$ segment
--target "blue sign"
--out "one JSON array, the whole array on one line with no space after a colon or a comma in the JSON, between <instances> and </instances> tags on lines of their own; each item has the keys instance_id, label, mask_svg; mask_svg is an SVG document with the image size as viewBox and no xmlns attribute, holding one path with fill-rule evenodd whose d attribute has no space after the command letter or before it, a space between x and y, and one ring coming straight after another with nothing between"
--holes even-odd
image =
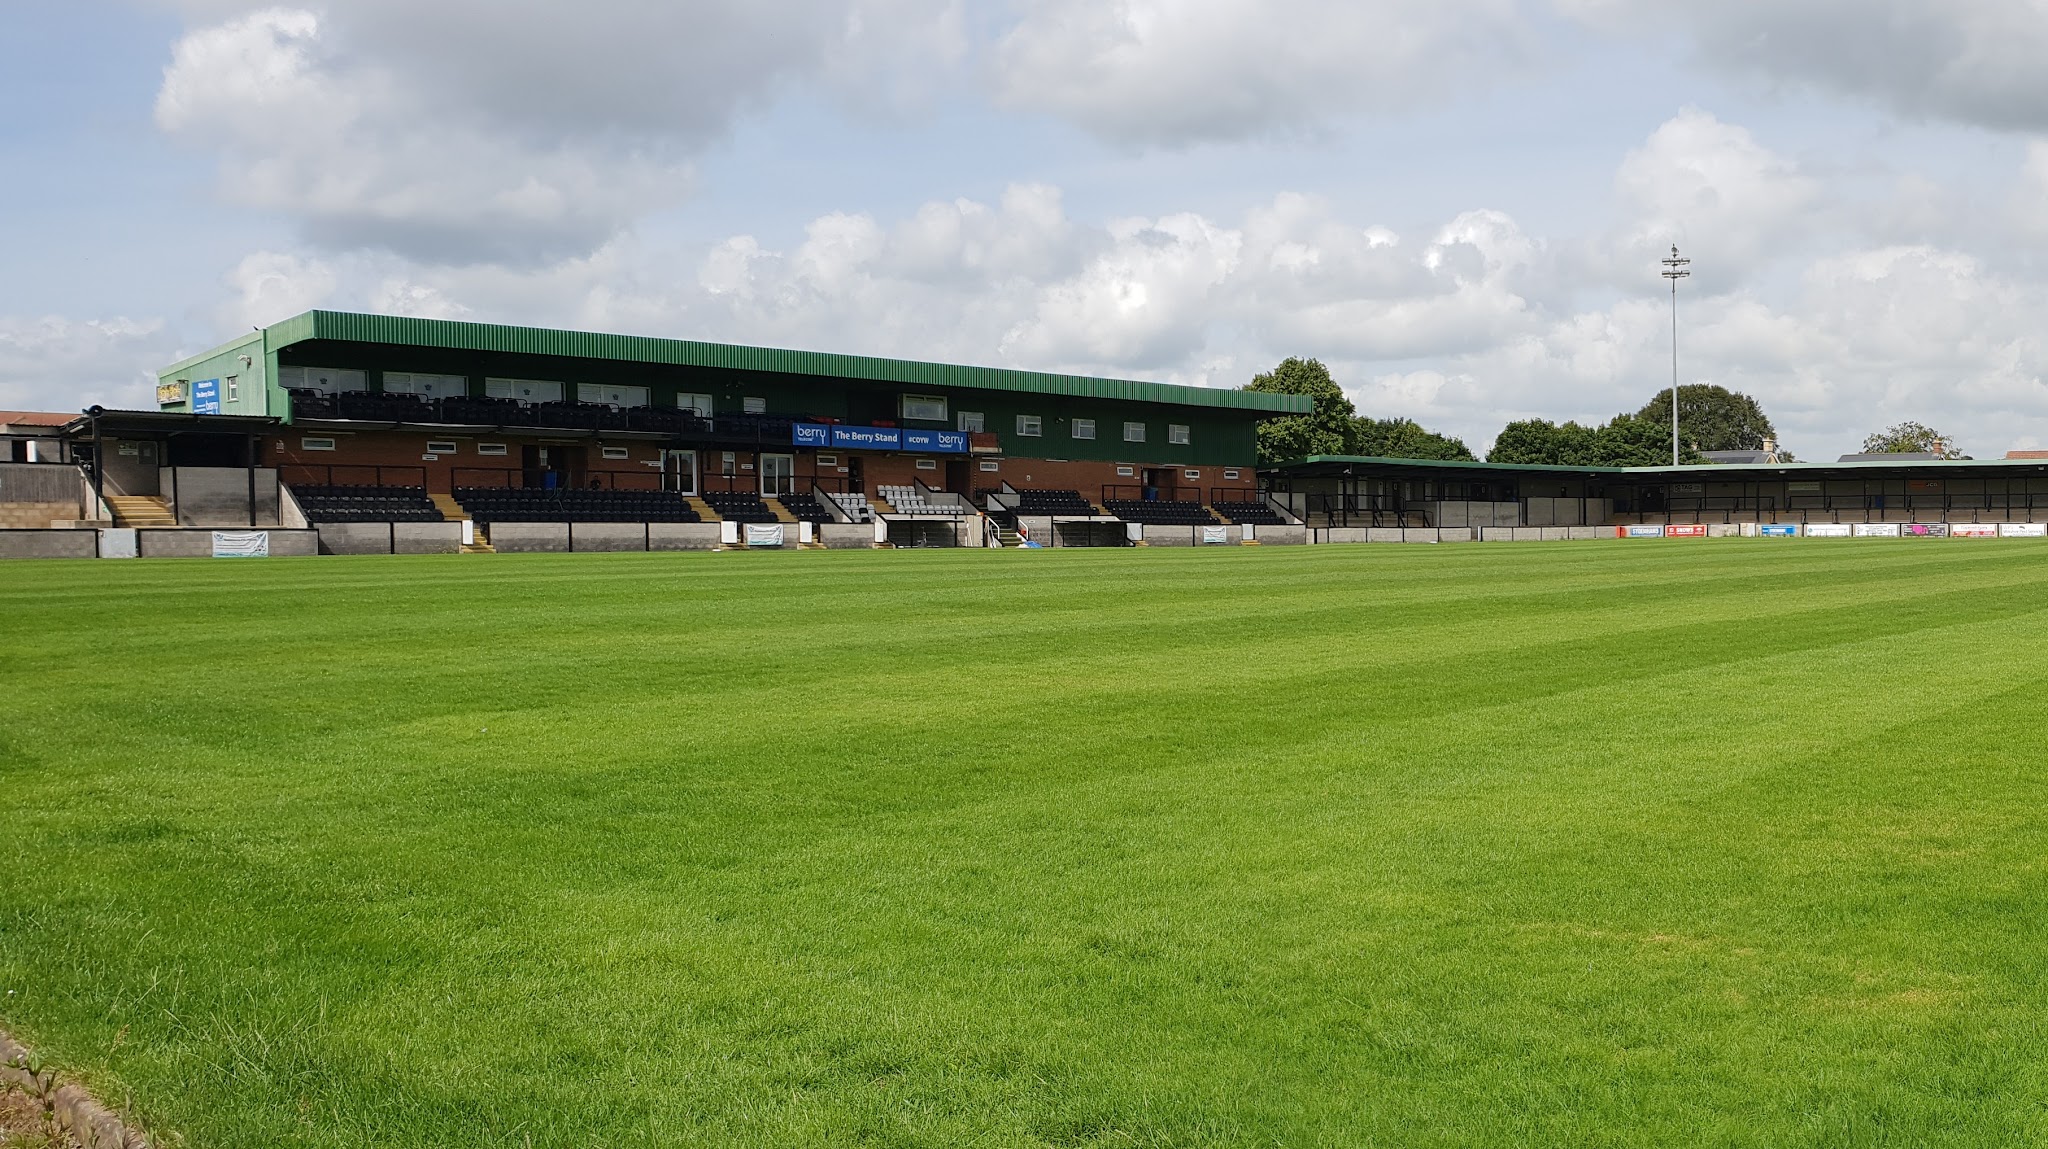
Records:
<instances>
[{"instance_id":1,"label":"blue sign","mask_svg":"<svg viewBox=\"0 0 2048 1149\"><path fill-rule=\"evenodd\" d=\"M902 436L904 449L933 453L965 453L968 449L968 436L965 432L946 430L927 430L905 429Z\"/></svg>"},{"instance_id":2,"label":"blue sign","mask_svg":"<svg viewBox=\"0 0 2048 1149\"><path fill-rule=\"evenodd\" d=\"M900 450L902 435L898 428L860 427L833 425L831 429L831 447L838 448L881 450Z\"/></svg>"},{"instance_id":3,"label":"blue sign","mask_svg":"<svg viewBox=\"0 0 2048 1149\"><path fill-rule=\"evenodd\" d=\"M1796 537L1798 533L1798 528L1796 524L1761 524L1760 529L1760 534L1766 537Z\"/></svg>"},{"instance_id":4,"label":"blue sign","mask_svg":"<svg viewBox=\"0 0 2048 1149\"><path fill-rule=\"evenodd\" d=\"M220 389L220 379L207 379L192 381L192 412L200 414L221 414Z\"/></svg>"},{"instance_id":5,"label":"blue sign","mask_svg":"<svg viewBox=\"0 0 2048 1149\"><path fill-rule=\"evenodd\" d=\"M793 446L826 447L831 445L831 427L824 424L795 423L793 427Z\"/></svg>"}]
</instances>

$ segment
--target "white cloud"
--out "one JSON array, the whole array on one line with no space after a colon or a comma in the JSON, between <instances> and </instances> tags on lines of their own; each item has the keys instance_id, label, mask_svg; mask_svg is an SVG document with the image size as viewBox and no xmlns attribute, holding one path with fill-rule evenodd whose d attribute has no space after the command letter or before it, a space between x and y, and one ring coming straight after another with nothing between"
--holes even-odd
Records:
<instances>
[{"instance_id":1,"label":"white cloud","mask_svg":"<svg viewBox=\"0 0 2048 1149\"><path fill-rule=\"evenodd\" d=\"M1631 150L1620 164L1615 180L1617 208L1630 221L1616 246L1632 262L1673 243L1712 255L1723 283L1738 282L1742 273L1781 251L1787 240L1809 222L1821 196L1819 186L1792 161L1759 144L1747 129L1726 123L1699 109L1689 108L1660 126L1641 147Z\"/></svg>"},{"instance_id":2,"label":"white cloud","mask_svg":"<svg viewBox=\"0 0 2048 1149\"><path fill-rule=\"evenodd\" d=\"M173 345L160 322L122 318L75 320L58 317L0 316L0 409L72 412L97 404L114 408L153 407L154 368L174 360Z\"/></svg>"},{"instance_id":3,"label":"white cloud","mask_svg":"<svg viewBox=\"0 0 2048 1149\"><path fill-rule=\"evenodd\" d=\"M235 294L219 309L225 326L234 332L265 325L322 305L335 294L338 279L334 268L326 262L291 253L259 251L246 256L226 275L226 283Z\"/></svg>"},{"instance_id":4,"label":"white cloud","mask_svg":"<svg viewBox=\"0 0 2048 1149\"><path fill-rule=\"evenodd\" d=\"M1653 35L1675 26L1688 31L1700 57L1726 70L1753 75L1779 85L1809 86L1875 102L1909 116L1941 117L1999 128L2048 129L2048 72L2040 64L2048 52L2048 11L2039 0L1835 0L1727 0L1709 5L1681 0L1558 0L1559 7L1602 27Z\"/></svg>"},{"instance_id":5,"label":"white cloud","mask_svg":"<svg viewBox=\"0 0 2048 1149\"><path fill-rule=\"evenodd\" d=\"M209 21L177 42L156 103L162 129L221 155L221 186L229 199L297 219L314 242L333 249L382 248L422 262L534 264L589 254L649 213L686 198L693 186L692 156L741 114L803 79L839 85L869 104L908 100L949 73L965 51L958 0L806 0L770 6L730 0L679 5L643 0L598 0L571 6L537 0L354 1L322 10L213 3L190 6Z\"/></svg>"},{"instance_id":6,"label":"white cloud","mask_svg":"<svg viewBox=\"0 0 2048 1149\"><path fill-rule=\"evenodd\" d=\"M994 49L992 68L998 99L1008 107L1052 113L1117 144L1171 146L1206 141L1243 139L1324 127L1363 111L1410 108L1515 67L1531 51L1522 2L1515 0L1029 0Z\"/></svg>"}]
</instances>

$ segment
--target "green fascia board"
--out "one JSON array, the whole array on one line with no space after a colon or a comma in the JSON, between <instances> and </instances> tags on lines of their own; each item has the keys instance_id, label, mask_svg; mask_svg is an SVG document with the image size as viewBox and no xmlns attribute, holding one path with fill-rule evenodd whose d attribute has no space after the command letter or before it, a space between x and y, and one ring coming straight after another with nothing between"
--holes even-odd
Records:
<instances>
[{"instance_id":1,"label":"green fascia board","mask_svg":"<svg viewBox=\"0 0 2048 1149\"><path fill-rule=\"evenodd\" d=\"M1909 468L2032 467L2048 469L2048 460L2028 459L1940 460L1770 463L1752 464L1691 464L1676 466L1614 467L1591 465L1490 463L1474 461L1448 461L1340 455L1318 455L1279 464L1261 466L1260 470L1282 471L1297 467L1337 464L1346 465L1360 464L1531 473L1568 473L1643 476L1671 475L1704 476L1733 473L1808 473L1824 471Z\"/></svg>"},{"instance_id":2,"label":"green fascia board","mask_svg":"<svg viewBox=\"0 0 2048 1149\"><path fill-rule=\"evenodd\" d=\"M237 338L212 349L187 358L160 370L156 374L160 381L176 377L179 373L201 364L236 351L266 339L268 332L258 331Z\"/></svg>"},{"instance_id":3,"label":"green fascia board","mask_svg":"<svg viewBox=\"0 0 2048 1149\"><path fill-rule=\"evenodd\" d=\"M922 386L982 389L1244 411L1259 417L1309 413L1313 405L1309 397L1141 381L1114 379L649 337L316 310L283 321L263 331L268 351L311 340L372 343L740 370Z\"/></svg>"}]
</instances>

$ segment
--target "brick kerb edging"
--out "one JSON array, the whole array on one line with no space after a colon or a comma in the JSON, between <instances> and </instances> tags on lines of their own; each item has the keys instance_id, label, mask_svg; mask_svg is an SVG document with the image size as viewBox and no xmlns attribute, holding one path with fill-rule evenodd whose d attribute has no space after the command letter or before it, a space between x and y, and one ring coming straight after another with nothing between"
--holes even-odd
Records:
<instances>
[{"instance_id":1,"label":"brick kerb edging","mask_svg":"<svg viewBox=\"0 0 2048 1149\"><path fill-rule=\"evenodd\" d=\"M76 1083L59 1084L54 1070L37 1068L28 1050L0 1029L0 1088L11 1086L22 1089L51 1113L59 1127L69 1133L84 1149L149 1149L151 1142L140 1129L129 1127L122 1117L107 1109Z\"/></svg>"}]
</instances>

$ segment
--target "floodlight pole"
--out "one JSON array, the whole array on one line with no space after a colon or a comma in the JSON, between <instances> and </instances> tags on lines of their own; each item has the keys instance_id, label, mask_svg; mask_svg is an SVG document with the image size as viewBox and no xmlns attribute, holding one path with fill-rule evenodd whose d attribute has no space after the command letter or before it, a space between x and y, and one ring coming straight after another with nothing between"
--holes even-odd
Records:
<instances>
[{"instance_id":1,"label":"floodlight pole","mask_svg":"<svg viewBox=\"0 0 2048 1149\"><path fill-rule=\"evenodd\" d=\"M1662 261L1663 269L1661 275L1671 283L1672 355L1672 464L1675 468L1680 463L1679 396L1677 334L1676 290L1679 280L1690 276L1689 259L1680 257L1678 248L1674 244L1671 249L1671 256Z\"/></svg>"}]
</instances>

